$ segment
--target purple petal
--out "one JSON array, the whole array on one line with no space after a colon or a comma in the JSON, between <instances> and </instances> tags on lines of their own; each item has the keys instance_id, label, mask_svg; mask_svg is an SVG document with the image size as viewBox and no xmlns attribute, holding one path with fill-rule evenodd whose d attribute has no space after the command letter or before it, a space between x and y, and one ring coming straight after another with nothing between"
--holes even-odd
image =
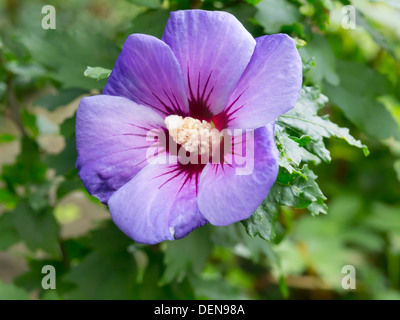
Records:
<instances>
[{"instance_id":1,"label":"purple petal","mask_svg":"<svg viewBox=\"0 0 400 320\"><path fill-rule=\"evenodd\" d=\"M213 225L224 226L250 217L265 198L276 179L278 171L278 166L277 162L278 156L274 138L273 123L254 131L254 139L243 139L249 146L247 150L254 150L253 157L250 152L245 154L246 164L249 170L238 171L239 166L234 163L231 165L216 165L208 164L203 171L200 177L198 199L198 203L201 214ZM250 169L254 163L253 170Z\"/></svg>"},{"instance_id":2,"label":"purple petal","mask_svg":"<svg viewBox=\"0 0 400 320\"><path fill-rule=\"evenodd\" d=\"M110 196L123 185L129 181L147 164L146 155L147 148L155 142L146 140L146 136L149 130L156 128L164 127L163 118L151 109L137 104L125 98L102 95L82 98L77 112L76 125L76 139L78 156L76 166L79 171L79 175L89 193L105 204Z\"/></svg>"},{"instance_id":3,"label":"purple petal","mask_svg":"<svg viewBox=\"0 0 400 320\"><path fill-rule=\"evenodd\" d=\"M115 193L110 199L108 203L113 221L125 234L137 242L148 244L154 244L166 240L172 240L184 237L190 232L208 222L199 214L196 198L196 179L186 179L185 174L179 174L179 164L175 165L161 164L157 163L158 159L156 159L139 172L134 178ZM170 159L176 159L176 157L171 156Z\"/></svg>"},{"instance_id":4,"label":"purple petal","mask_svg":"<svg viewBox=\"0 0 400 320\"><path fill-rule=\"evenodd\" d=\"M164 116L172 114L185 115L188 113L188 105L182 73L179 65L171 49L162 41L152 36L139 34L133 34L128 37L119 56L103 91L104 94L116 96L123 96L139 104L149 106Z\"/></svg>"},{"instance_id":5,"label":"purple petal","mask_svg":"<svg viewBox=\"0 0 400 320\"><path fill-rule=\"evenodd\" d=\"M287 112L295 106L299 96L302 82L302 62L293 40L288 36L284 34L275 34L277 35L264 36L256 39L257 44L250 62L239 81L234 92L230 98L224 113L228 119L228 128L254 129L258 128L276 120L279 116Z\"/></svg>"},{"instance_id":6,"label":"purple petal","mask_svg":"<svg viewBox=\"0 0 400 320\"><path fill-rule=\"evenodd\" d=\"M219 113L225 106L228 99L241 75L249 62L255 46L255 41L251 35L233 15L225 12L192 10L172 12L167 23L163 39L172 49L182 68L186 85L186 91L190 101L191 115L197 118L207 118L207 111L215 115Z\"/></svg>"}]
</instances>

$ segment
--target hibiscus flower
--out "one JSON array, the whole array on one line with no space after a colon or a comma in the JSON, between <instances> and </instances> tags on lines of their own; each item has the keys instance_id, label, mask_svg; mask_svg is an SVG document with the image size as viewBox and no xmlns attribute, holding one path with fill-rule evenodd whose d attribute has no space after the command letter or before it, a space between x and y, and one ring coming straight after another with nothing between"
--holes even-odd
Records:
<instances>
[{"instance_id":1,"label":"hibiscus flower","mask_svg":"<svg viewBox=\"0 0 400 320\"><path fill-rule=\"evenodd\" d=\"M195 229L207 223L223 226L248 218L265 198L276 179L278 171L278 155L274 139L274 121L295 106L300 92L302 80L302 63L293 40L285 34L268 35L255 39L234 16L225 12L194 10L171 12L162 40L143 34L133 34L128 37L118 58L102 94L83 98L77 111L76 136L78 156L76 165L85 187L89 193L108 206L114 223L128 236L140 243L152 244L182 238ZM215 150L225 140L214 133L232 130L232 146L241 139L239 159L251 164L251 172L239 175L240 161L227 161L236 153L224 151L216 160L182 163L179 151L196 152L199 157ZM149 139L149 132L158 131L166 134L169 142L159 145L161 151L149 156L149 149L159 138ZM159 160L166 155L169 159L168 163ZM246 139L250 129L253 139ZM198 136L207 138L199 142Z\"/></svg>"}]
</instances>

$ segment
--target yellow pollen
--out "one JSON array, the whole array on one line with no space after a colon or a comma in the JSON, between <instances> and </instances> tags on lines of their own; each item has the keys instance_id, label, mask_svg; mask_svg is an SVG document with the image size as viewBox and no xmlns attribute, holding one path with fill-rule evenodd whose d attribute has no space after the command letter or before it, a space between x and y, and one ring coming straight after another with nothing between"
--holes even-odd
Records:
<instances>
[{"instance_id":1,"label":"yellow pollen","mask_svg":"<svg viewBox=\"0 0 400 320\"><path fill-rule=\"evenodd\" d=\"M183 117L176 115L172 115L165 118L165 123L169 133L175 142L183 146L188 152L197 152L201 154L207 153L211 154L213 146L220 142L220 134L217 129L213 128L211 124L204 120L202 121L189 117Z\"/></svg>"}]
</instances>

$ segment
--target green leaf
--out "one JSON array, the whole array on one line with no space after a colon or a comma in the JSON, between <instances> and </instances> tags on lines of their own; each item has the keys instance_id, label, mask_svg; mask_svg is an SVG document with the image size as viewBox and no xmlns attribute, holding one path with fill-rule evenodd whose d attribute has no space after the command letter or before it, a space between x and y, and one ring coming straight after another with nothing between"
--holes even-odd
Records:
<instances>
[{"instance_id":1,"label":"green leaf","mask_svg":"<svg viewBox=\"0 0 400 320\"><path fill-rule=\"evenodd\" d=\"M76 145L75 138L66 138L66 145L64 149L58 154L53 155L53 154L46 156L45 162L48 166L55 169L57 175L65 175L70 173L75 170L75 164L77 156L76 149Z\"/></svg>"},{"instance_id":2,"label":"green leaf","mask_svg":"<svg viewBox=\"0 0 400 320\"><path fill-rule=\"evenodd\" d=\"M28 132L32 138L36 138L40 134L54 134L58 132L58 127L45 116L40 114L35 114L31 113L25 109L21 113L21 120L23 125Z\"/></svg>"},{"instance_id":3,"label":"green leaf","mask_svg":"<svg viewBox=\"0 0 400 320\"><path fill-rule=\"evenodd\" d=\"M325 203L326 198L323 194L316 182L317 177L306 165L300 171L300 175L294 174L290 174L284 170L280 170L276 182L269 192L267 197L251 217L242 221L247 233L252 237L260 236L263 239L269 241L275 239L275 223L277 218L280 205L289 206L298 209L306 209L314 215L321 213L327 214L327 207Z\"/></svg>"},{"instance_id":4,"label":"green leaf","mask_svg":"<svg viewBox=\"0 0 400 320\"><path fill-rule=\"evenodd\" d=\"M48 95L35 100L34 104L38 106L43 107L51 111L52 111L59 107L59 106L63 106L66 105L81 95L87 92L87 90L76 88L68 88L70 89L65 89L57 91L57 93L55 94Z\"/></svg>"},{"instance_id":5,"label":"green leaf","mask_svg":"<svg viewBox=\"0 0 400 320\"><path fill-rule=\"evenodd\" d=\"M30 186L29 194L28 199L29 204L33 210L38 211L39 211L46 208L49 204L49 196L50 188L52 187L52 183L46 182L38 185L34 185Z\"/></svg>"},{"instance_id":6,"label":"green leaf","mask_svg":"<svg viewBox=\"0 0 400 320\"><path fill-rule=\"evenodd\" d=\"M65 293L63 298L70 299L172 299L194 298L193 290L189 282L185 280L178 285L173 283L160 287L159 283L164 269L162 261L163 255L160 251L158 246L147 246L136 244L122 233L109 219L98 229L89 234L89 244L87 249L91 250L84 257L81 263L74 266L62 279L66 283L70 283L74 285L73 289ZM147 266L141 270L143 266L139 259L145 260ZM207 250L211 250L209 245Z\"/></svg>"},{"instance_id":7,"label":"green leaf","mask_svg":"<svg viewBox=\"0 0 400 320\"><path fill-rule=\"evenodd\" d=\"M400 100L399 100L393 95L388 95L384 96L379 96L378 101L382 103L390 113L397 123L399 127L399 131L400 129Z\"/></svg>"},{"instance_id":8,"label":"green leaf","mask_svg":"<svg viewBox=\"0 0 400 320\"><path fill-rule=\"evenodd\" d=\"M226 8L225 11L230 13L236 17L244 26L250 33L256 32L256 28L260 28L254 23L254 16L257 11L257 10L253 5L249 5L245 3L238 3L237 5L229 7Z\"/></svg>"},{"instance_id":9,"label":"green leaf","mask_svg":"<svg viewBox=\"0 0 400 320\"><path fill-rule=\"evenodd\" d=\"M193 281L194 286L197 299L227 300L242 300L249 299L249 297L239 289L231 285L225 281L217 280L206 280L199 278L194 278Z\"/></svg>"},{"instance_id":10,"label":"green leaf","mask_svg":"<svg viewBox=\"0 0 400 320\"><path fill-rule=\"evenodd\" d=\"M327 213L327 207L324 202L326 199L316 182L317 177L312 170L309 169L307 165L305 165L301 170L302 174L306 177L306 179L301 176L298 176L294 179L286 184L276 183L273 189L270 190L272 200L279 204L293 207L297 209L306 209L314 215L321 213ZM285 174L280 172L278 176L278 181L282 179L280 176Z\"/></svg>"},{"instance_id":11,"label":"green leaf","mask_svg":"<svg viewBox=\"0 0 400 320\"><path fill-rule=\"evenodd\" d=\"M16 243L20 240L20 238L16 229L14 225L13 217L12 214L8 213L3 213L0 217L0 251L2 251L6 250L12 245Z\"/></svg>"},{"instance_id":12,"label":"green leaf","mask_svg":"<svg viewBox=\"0 0 400 320\"><path fill-rule=\"evenodd\" d=\"M376 230L379 230L383 232L391 231L397 234L400 234L400 206L390 206L386 204L382 203L376 203L372 205L372 214L365 219L365 224Z\"/></svg>"},{"instance_id":13,"label":"green leaf","mask_svg":"<svg viewBox=\"0 0 400 320\"><path fill-rule=\"evenodd\" d=\"M246 2L252 5L255 5L261 2L263 0L245 0Z\"/></svg>"},{"instance_id":14,"label":"green leaf","mask_svg":"<svg viewBox=\"0 0 400 320\"><path fill-rule=\"evenodd\" d=\"M3 98L7 90L7 86L6 83L0 81L0 101Z\"/></svg>"},{"instance_id":15,"label":"green leaf","mask_svg":"<svg viewBox=\"0 0 400 320\"><path fill-rule=\"evenodd\" d=\"M74 116L65 120L60 127L60 132L65 138L65 147L60 153L55 155L53 154L46 156L45 162L48 166L54 168L57 175L65 175L70 174L75 171L75 164L77 156L76 152L75 129L75 120L76 114Z\"/></svg>"},{"instance_id":16,"label":"green leaf","mask_svg":"<svg viewBox=\"0 0 400 320\"><path fill-rule=\"evenodd\" d=\"M285 0L275 1L277 0L264 0L257 4L256 7L258 10L254 18L264 29L266 33L277 33L281 31L282 26L291 25L295 22L299 22L301 17L300 13L299 13L297 8L292 4Z\"/></svg>"},{"instance_id":17,"label":"green leaf","mask_svg":"<svg viewBox=\"0 0 400 320\"><path fill-rule=\"evenodd\" d=\"M320 160L303 147L313 141L310 136L303 136L299 138L292 137L286 132L285 132L283 127L276 125L275 130L275 135L277 147L279 151L280 155L278 162L279 166L285 168L290 174L295 173L301 175L299 168L301 162L305 160L308 161L313 160L316 162Z\"/></svg>"},{"instance_id":18,"label":"green leaf","mask_svg":"<svg viewBox=\"0 0 400 320\"><path fill-rule=\"evenodd\" d=\"M59 229L54 217L50 209L43 210L39 212L34 211L26 201L20 202L12 213L14 218L14 223L20 237L31 250L41 249L49 253L55 257L60 257L61 254L58 242L58 235Z\"/></svg>"},{"instance_id":19,"label":"green leaf","mask_svg":"<svg viewBox=\"0 0 400 320\"><path fill-rule=\"evenodd\" d=\"M97 89L102 89L105 84L105 80L97 80L84 77L83 72L88 65L98 65L107 68L112 68L119 53L116 46L108 38L93 22L91 18L87 17L87 19L79 24L79 31L75 26L65 32L65 28L58 28L49 32L42 32L34 33L26 32L22 33L20 38L22 43L29 49L33 59L42 65L52 70L51 77L59 83L62 88L81 88L86 90ZM68 55L64 54L68 51ZM102 24L103 28L106 26Z\"/></svg>"},{"instance_id":20,"label":"green leaf","mask_svg":"<svg viewBox=\"0 0 400 320\"><path fill-rule=\"evenodd\" d=\"M149 34L154 36L158 38L161 38L164 32L165 26L169 18L169 11L160 9L162 10L150 10L136 17L132 22L132 28L128 31L131 33L140 33Z\"/></svg>"},{"instance_id":21,"label":"green leaf","mask_svg":"<svg viewBox=\"0 0 400 320\"><path fill-rule=\"evenodd\" d=\"M400 182L400 160L396 160L398 161L395 161L394 165L394 169L396 173L397 177L397 178Z\"/></svg>"},{"instance_id":22,"label":"green leaf","mask_svg":"<svg viewBox=\"0 0 400 320\"><path fill-rule=\"evenodd\" d=\"M72 263L81 262L88 253L90 253L91 249L91 244L92 244L88 235L88 234L83 235L83 236L76 238L67 239L63 241L63 246L66 254L71 261Z\"/></svg>"},{"instance_id":23,"label":"green leaf","mask_svg":"<svg viewBox=\"0 0 400 320\"><path fill-rule=\"evenodd\" d=\"M394 57L396 57L396 55L393 49L387 42L387 41L384 36L380 33L379 29L374 28L372 25L358 9L356 12L356 18L357 24L358 24L368 32L376 43L381 47L386 50Z\"/></svg>"},{"instance_id":24,"label":"green leaf","mask_svg":"<svg viewBox=\"0 0 400 320\"><path fill-rule=\"evenodd\" d=\"M340 78L340 85L336 86L326 83L325 88L332 101L341 109L349 120L350 120L362 130L371 136L380 139L386 139L392 137L400 139L400 131L396 122L384 105L377 101L379 96L387 94L391 86L387 79L382 75L371 69L359 63L340 61L337 67L337 72Z\"/></svg>"},{"instance_id":25,"label":"green leaf","mask_svg":"<svg viewBox=\"0 0 400 320\"><path fill-rule=\"evenodd\" d=\"M84 76L87 77L98 80L104 79L108 78L111 73L111 70L100 67L92 67L88 66L84 72Z\"/></svg>"},{"instance_id":26,"label":"green leaf","mask_svg":"<svg viewBox=\"0 0 400 320\"><path fill-rule=\"evenodd\" d=\"M77 175L71 173L72 177L70 178L68 177L65 181L61 182L57 189L57 199L60 200L71 192L75 191L76 190L83 189L83 185L82 182Z\"/></svg>"},{"instance_id":27,"label":"green leaf","mask_svg":"<svg viewBox=\"0 0 400 320\"><path fill-rule=\"evenodd\" d=\"M12 73L18 76L20 81L23 83L27 83L37 78L39 78L45 76L46 72L46 71L40 64L34 63L23 63L16 61L12 61L6 65L7 69Z\"/></svg>"},{"instance_id":28,"label":"green leaf","mask_svg":"<svg viewBox=\"0 0 400 320\"><path fill-rule=\"evenodd\" d=\"M75 284L76 288L67 294L67 299L97 299L134 299L137 288L135 280L135 265L134 258L127 254L123 254L118 252L106 254L96 251L94 251L85 258L84 262L75 267L71 271L64 279Z\"/></svg>"},{"instance_id":29,"label":"green leaf","mask_svg":"<svg viewBox=\"0 0 400 320\"><path fill-rule=\"evenodd\" d=\"M252 237L260 236L263 239L269 241L275 239L275 232L274 228L276 220L278 213L278 207L276 203L270 199L270 195L260 206L253 214L250 218L243 220L242 222L245 227L248 234Z\"/></svg>"},{"instance_id":30,"label":"green leaf","mask_svg":"<svg viewBox=\"0 0 400 320\"><path fill-rule=\"evenodd\" d=\"M18 195L13 192L11 187L11 190L7 189L0 189L0 203L2 203L5 207L10 209L15 207L19 199L18 200Z\"/></svg>"},{"instance_id":31,"label":"green leaf","mask_svg":"<svg viewBox=\"0 0 400 320\"><path fill-rule=\"evenodd\" d=\"M334 7L332 0L323 0L319 1L309 0L299 2L302 4L299 9L302 14L308 17L311 17L313 21L321 30L325 30L326 26L329 21L329 11L335 8Z\"/></svg>"},{"instance_id":32,"label":"green leaf","mask_svg":"<svg viewBox=\"0 0 400 320\"><path fill-rule=\"evenodd\" d=\"M309 71L315 68L316 68L315 60L313 56L312 58L307 59L303 59L302 64L302 68L303 74L305 74Z\"/></svg>"},{"instance_id":33,"label":"green leaf","mask_svg":"<svg viewBox=\"0 0 400 320\"><path fill-rule=\"evenodd\" d=\"M350 135L348 128L341 128L328 120L327 116L319 116L318 113L327 102L327 98L321 94L319 89L312 87L303 87L299 100L295 108L279 118L276 123L275 130L275 138L279 154L278 163L280 167L279 173L275 184L271 189L266 199L249 219L242 221L248 234L252 237L259 236L266 240L273 240L275 236L274 228L280 205L288 206L299 209L306 209L313 214L327 213L326 199L316 182L316 175L305 164L309 162L319 163L319 158L325 161L330 161L330 155L324 144L323 138L337 137L345 140L350 144L363 149L367 156L368 148Z\"/></svg>"},{"instance_id":34,"label":"green leaf","mask_svg":"<svg viewBox=\"0 0 400 320\"><path fill-rule=\"evenodd\" d=\"M380 2L382 1L387 3L388 5L398 9L400 9L400 3L396 0L373 0L373 2Z\"/></svg>"},{"instance_id":35,"label":"green leaf","mask_svg":"<svg viewBox=\"0 0 400 320\"><path fill-rule=\"evenodd\" d=\"M335 70L336 68L336 59L333 52L330 44L324 36L316 34L313 34L311 38L307 41L307 45L299 49L299 53L300 53L303 60L308 61L315 65L315 68L310 68L310 66L306 66L305 75L308 80L314 83L320 84L322 80L326 80L329 83L333 85L339 85L339 78Z\"/></svg>"},{"instance_id":36,"label":"green leaf","mask_svg":"<svg viewBox=\"0 0 400 320\"><path fill-rule=\"evenodd\" d=\"M73 117L68 118L61 124L60 128L60 132L64 137L69 138L75 137L75 130L76 116L76 112Z\"/></svg>"},{"instance_id":37,"label":"green leaf","mask_svg":"<svg viewBox=\"0 0 400 320\"><path fill-rule=\"evenodd\" d=\"M6 143L11 142L15 140L15 136L7 133L3 133L1 134L0 135L0 144L2 143Z\"/></svg>"},{"instance_id":38,"label":"green leaf","mask_svg":"<svg viewBox=\"0 0 400 320\"><path fill-rule=\"evenodd\" d=\"M312 170L310 170L306 164L301 171L304 176L306 176L306 179L301 176L296 177L294 180L287 185L277 184L278 186L275 190L273 197L279 204L293 207L297 209L303 209L305 208L314 215L321 213L327 213L327 207L324 202L326 199L316 182L317 177Z\"/></svg>"},{"instance_id":39,"label":"green leaf","mask_svg":"<svg viewBox=\"0 0 400 320\"><path fill-rule=\"evenodd\" d=\"M0 300L29 300L29 293L24 290L15 286L16 285L10 284L8 285L4 284L0 279Z\"/></svg>"},{"instance_id":40,"label":"green leaf","mask_svg":"<svg viewBox=\"0 0 400 320\"><path fill-rule=\"evenodd\" d=\"M44 295L50 291L55 292L61 294L70 290L73 286L69 283L63 280L63 276L65 275L68 270L67 264L63 261L56 260L52 259L42 259L38 260L27 257L27 263L29 270L21 275L20 275L14 280L15 284L29 291L33 291L34 290L39 292L39 296L42 300ZM41 285L43 277L46 275L42 273L42 268L47 265L50 265L54 267L56 271L56 290L44 290Z\"/></svg>"},{"instance_id":41,"label":"green leaf","mask_svg":"<svg viewBox=\"0 0 400 320\"><path fill-rule=\"evenodd\" d=\"M196 274L200 273L204 267L207 260L211 252L212 244L210 240L210 233L208 227L202 227L189 234L188 236L182 239L171 242L168 242L165 253L165 257L164 261L166 268L159 285L164 285L175 279L180 282L185 278L187 274L193 272Z\"/></svg>"},{"instance_id":42,"label":"green leaf","mask_svg":"<svg viewBox=\"0 0 400 320\"><path fill-rule=\"evenodd\" d=\"M127 0L130 2L136 5L145 7L154 9L162 7L161 6L161 4L160 0Z\"/></svg>"},{"instance_id":43,"label":"green leaf","mask_svg":"<svg viewBox=\"0 0 400 320\"><path fill-rule=\"evenodd\" d=\"M151 263L146 269L141 284L138 283L138 268L135 257L131 248L138 246L130 239L123 234L110 220L102 226L91 234L91 251L84 257L83 262L72 268L70 272L62 280L75 284L75 288L66 295L66 299L166 299L165 291L157 286L157 282L161 275L161 255L156 255L150 250L142 249L149 256L148 259Z\"/></svg>"},{"instance_id":44,"label":"green leaf","mask_svg":"<svg viewBox=\"0 0 400 320\"><path fill-rule=\"evenodd\" d=\"M38 145L35 141L30 139L24 136L21 141L21 152L18 156L15 163L11 165L7 165L3 166L2 175L4 179L9 183L13 185L15 184L20 185L25 184L29 182L36 183L42 182L45 178L47 167L42 163L40 151Z\"/></svg>"},{"instance_id":45,"label":"green leaf","mask_svg":"<svg viewBox=\"0 0 400 320\"><path fill-rule=\"evenodd\" d=\"M365 155L369 154L368 148L358 140L351 136L348 128L341 128L329 120L328 116L318 116L319 110L327 103L328 99L320 93L319 89L312 87L304 87L301 92L301 95L295 108L278 118L277 123L291 130L300 136L305 135L311 137L312 142L308 144L308 150L323 160L329 162L331 159L329 152L325 147L323 142L323 138L329 138L334 137L345 140L349 144L363 149Z\"/></svg>"},{"instance_id":46,"label":"green leaf","mask_svg":"<svg viewBox=\"0 0 400 320\"><path fill-rule=\"evenodd\" d=\"M31 113L25 109L21 111L21 121L26 130L27 128L29 133L31 137L35 138L39 133L39 129L37 125L37 118L35 114Z\"/></svg>"}]
</instances>

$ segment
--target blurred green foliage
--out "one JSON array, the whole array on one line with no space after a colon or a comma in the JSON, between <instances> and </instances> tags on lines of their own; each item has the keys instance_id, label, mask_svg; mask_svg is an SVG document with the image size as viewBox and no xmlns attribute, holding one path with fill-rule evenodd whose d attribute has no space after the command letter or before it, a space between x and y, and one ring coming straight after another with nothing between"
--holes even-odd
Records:
<instances>
[{"instance_id":1,"label":"blurred green foliage","mask_svg":"<svg viewBox=\"0 0 400 320\"><path fill-rule=\"evenodd\" d=\"M0 251L25 257L27 271L13 278L13 283L0 280L0 299L298 299L400 299L400 7L396 0L248 0L244 1L182 0L53 1L57 13L56 30L43 30L41 25L43 1L0 0L0 155L1 159L0 192ZM102 206L84 190L75 168L74 116L63 116L60 124L51 116L76 105L82 96L100 92L127 36L137 32L161 36L170 11L191 8L227 11L235 15L254 36L283 32L295 38L304 64L304 85L298 106L276 121L276 141L280 155L280 170L278 179L267 198L250 219L227 227L205 226L181 240L150 246L136 244L116 228L110 219L96 222L80 236L64 236L63 231L71 220L82 218L73 205L60 204L74 192L82 194L97 206ZM344 290L341 285L342 267L351 264L357 269L357 290ZM57 290L42 290L43 265L53 265L57 271ZM341 24L348 11L341 11L344 5L352 5L356 14L356 29L346 29ZM46 137L60 138L61 149L53 152L45 142ZM7 154L14 149L15 156Z\"/></svg>"}]
</instances>

